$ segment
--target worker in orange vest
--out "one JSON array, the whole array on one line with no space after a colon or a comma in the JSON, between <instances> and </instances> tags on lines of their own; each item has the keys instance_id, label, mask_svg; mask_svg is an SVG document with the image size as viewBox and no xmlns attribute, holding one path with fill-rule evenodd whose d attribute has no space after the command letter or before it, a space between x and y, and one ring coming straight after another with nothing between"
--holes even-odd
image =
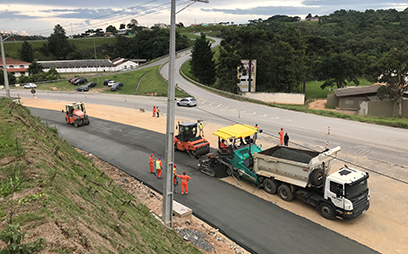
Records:
<instances>
[{"instance_id":1,"label":"worker in orange vest","mask_svg":"<svg viewBox=\"0 0 408 254\"><path fill-rule=\"evenodd\" d=\"M257 129L257 131L254 135L253 138L255 144L256 138L257 140L257 136L258 130L259 128L257 122L254 127Z\"/></svg>"},{"instance_id":2,"label":"worker in orange vest","mask_svg":"<svg viewBox=\"0 0 408 254\"><path fill-rule=\"evenodd\" d=\"M192 178L188 176L187 176L185 171L184 170L183 175L177 175L177 177L181 178L182 182L182 190L181 194L183 195L185 191L186 195L189 193L188 192L188 181Z\"/></svg>"},{"instance_id":3,"label":"worker in orange vest","mask_svg":"<svg viewBox=\"0 0 408 254\"><path fill-rule=\"evenodd\" d=\"M154 157L153 159L154 155L152 153L149 159L150 173L155 174L153 166L154 161Z\"/></svg>"},{"instance_id":4,"label":"worker in orange vest","mask_svg":"<svg viewBox=\"0 0 408 254\"><path fill-rule=\"evenodd\" d=\"M156 159L156 167L157 177L160 178L161 178L162 168L161 157L159 157L157 161Z\"/></svg>"},{"instance_id":5,"label":"worker in orange vest","mask_svg":"<svg viewBox=\"0 0 408 254\"><path fill-rule=\"evenodd\" d=\"M156 108L157 107L153 106L153 115L151 116L155 117L156 115Z\"/></svg>"},{"instance_id":6,"label":"worker in orange vest","mask_svg":"<svg viewBox=\"0 0 408 254\"><path fill-rule=\"evenodd\" d=\"M177 179L176 164L174 164L173 171L173 180L174 186L177 186L178 182Z\"/></svg>"},{"instance_id":7,"label":"worker in orange vest","mask_svg":"<svg viewBox=\"0 0 408 254\"><path fill-rule=\"evenodd\" d=\"M277 133L280 135L280 145L283 145L284 133L283 129L282 127L280 132Z\"/></svg>"}]
</instances>

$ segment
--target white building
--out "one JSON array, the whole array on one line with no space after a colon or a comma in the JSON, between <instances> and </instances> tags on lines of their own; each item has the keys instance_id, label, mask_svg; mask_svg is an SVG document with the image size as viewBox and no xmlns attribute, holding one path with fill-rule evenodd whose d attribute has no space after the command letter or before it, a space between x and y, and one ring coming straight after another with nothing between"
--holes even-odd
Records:
<instances>
[{"instance_id":1,"label":"white building","mask_svg":"<svg viewBox=\"0 0 408 254\"><path fill-rule=\"evenodd\" d=\"M12 74L16 77L24 76L28 76L28 68L31 63L30 63L16 59L8 58L10 57L5 57L6 65L6 71ZM3 63L4 62L0 61L0 69L3 70Z\"/></svg>"},{"instance_id":2,"label":"white building","mask_svg":"<svg viewBox=\"0 0 408 254\"><path fill-rule=\"evenodd\" d=\"M117 58L112 61L108 59L104 59L72 60L48 61L38 61L43 67L43 71L45 72L49 71L50 68L54 67L58 73L69 73L92 72L111 72L131 69L135 69L140 63L146 62L146 59L137 59L133 60L122 58Z\"/></svg>"}]
</instances>

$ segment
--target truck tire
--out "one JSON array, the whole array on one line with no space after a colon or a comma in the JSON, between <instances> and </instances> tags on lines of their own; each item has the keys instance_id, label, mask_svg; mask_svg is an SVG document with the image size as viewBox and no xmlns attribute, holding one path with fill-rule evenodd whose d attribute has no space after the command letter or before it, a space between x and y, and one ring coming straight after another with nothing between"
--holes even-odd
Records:
<instances>
[{"instance_id":1,"label":"truck tire","mask_svg":"<svg viewBox=\"0 0 408 254\"><path fill-rule=\"evenodd\" d=\"M278 193L281 199L288 202L292 200L294 196L292 190L291 192L291 188L287 185L285 184L281 184L278 189Z\"/></svg>"},{"instance_id":2,"label":"truck tire","mask_svg":"<svg viewBox=\"0 0 408 254\"><path fill-rule=\"evenodd\" d=\"M321 202L318 207L318 210L321 216L325 218L325 219L332 220L335 218L335 209L333 205L327 202Z\"/></svg>"},{"instance_id":3,"label":"truck tire","mask_svg":"<svg viewBox=\"0 0 408 254\"><path fill-rule=\"evenodd\" d=\"M78 120L74 120L74 126L77 127L79 126Z\"/></svg>"},{"instance_id":4,"label":"truck tire","mask_svg":"<svg viewBox=\"0 0 408 254\"><path fill-rule=\"evenodd\" d=\"M323 185L324 180L325 176L324 171L323 169L317 168L312 173L310 179L311 177L311 184L317 187Z\"/></svg>"},{"instance_id":5,"label":"truck tire","mask_svg":"<svg viewBox=\"0 0 408 254\"><path fill-rule=\"evenodd\" d=\"M271 194L275 194L277 190L277 185L276 181L273 180L269 178L268 178L263 181L263 187L266 192Z\"/></svg>"}]
</instances>

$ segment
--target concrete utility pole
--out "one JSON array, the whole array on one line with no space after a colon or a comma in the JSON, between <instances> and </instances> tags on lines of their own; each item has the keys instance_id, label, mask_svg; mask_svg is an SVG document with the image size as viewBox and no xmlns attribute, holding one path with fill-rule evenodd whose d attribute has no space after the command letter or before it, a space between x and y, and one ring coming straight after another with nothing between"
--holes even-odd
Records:
<instances>
[{"instance_id":1,"label":"concrete utility pole","mask_svg":"<svg viewBox=\"0 0 408 254\"><path fill-rule=\"evenodd\" d=\"M5 55L3 43L3 38L1 33L0 36L0 42L1 46L2 62L3 66L4 82L6 94L6 97L10 98L9 80L8 79L7 67L5 57Z\"/></svg>"},{"instance_id":2,"label":"concrete utility pole","mask_svg":"<svg viewBox=\"0 0 408 254\"><path fill-rule=\"evenodd\" d=\"M176 28L175 24L176 12L176 0L171 0L171 12L170 16L171 24L170 36L169 55L169 73L168 88L167 111L166 151L167 169L165 173L165 177L163 187L163 199L162 216L162 220L167 227L173 227L173 191L174 187L172 182L173 176L174 154L174 133L175 111L175 60L176 56L175 52L176 40ZM201 2L208 3L208 0L191 0L197 2Z\"/></svg>"}]
</instances>

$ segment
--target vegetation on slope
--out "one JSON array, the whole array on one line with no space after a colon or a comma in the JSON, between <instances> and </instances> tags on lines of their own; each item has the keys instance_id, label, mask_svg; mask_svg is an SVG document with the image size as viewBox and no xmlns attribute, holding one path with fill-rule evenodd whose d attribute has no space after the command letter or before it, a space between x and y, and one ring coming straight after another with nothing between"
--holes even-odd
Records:
<instances>
[{"instance_id":1,"label":"vegetation on slope","mask_svg":"<svg viewBox=\"0 0 408 254\"><path fill-rule=\"evenodd\" d=\"M14 236L28 232L26 239L19 246L30 242L43 249L40 253L145 253L200 253L196 248L186 243L172 230L167 228L150 213L148 208L139 202L136 198L125 191L97 168L92 161L79 153L64 140L59 137L57 129L32 116L28 109L8 99L0 99L0 181L0 239L6 243L0 242L0 250L11 242L18 243L17 239L5 241L2 236L9 232L12 224ZM4 251L6 253L21 253Z\"/></svg>"}]
</instances>

